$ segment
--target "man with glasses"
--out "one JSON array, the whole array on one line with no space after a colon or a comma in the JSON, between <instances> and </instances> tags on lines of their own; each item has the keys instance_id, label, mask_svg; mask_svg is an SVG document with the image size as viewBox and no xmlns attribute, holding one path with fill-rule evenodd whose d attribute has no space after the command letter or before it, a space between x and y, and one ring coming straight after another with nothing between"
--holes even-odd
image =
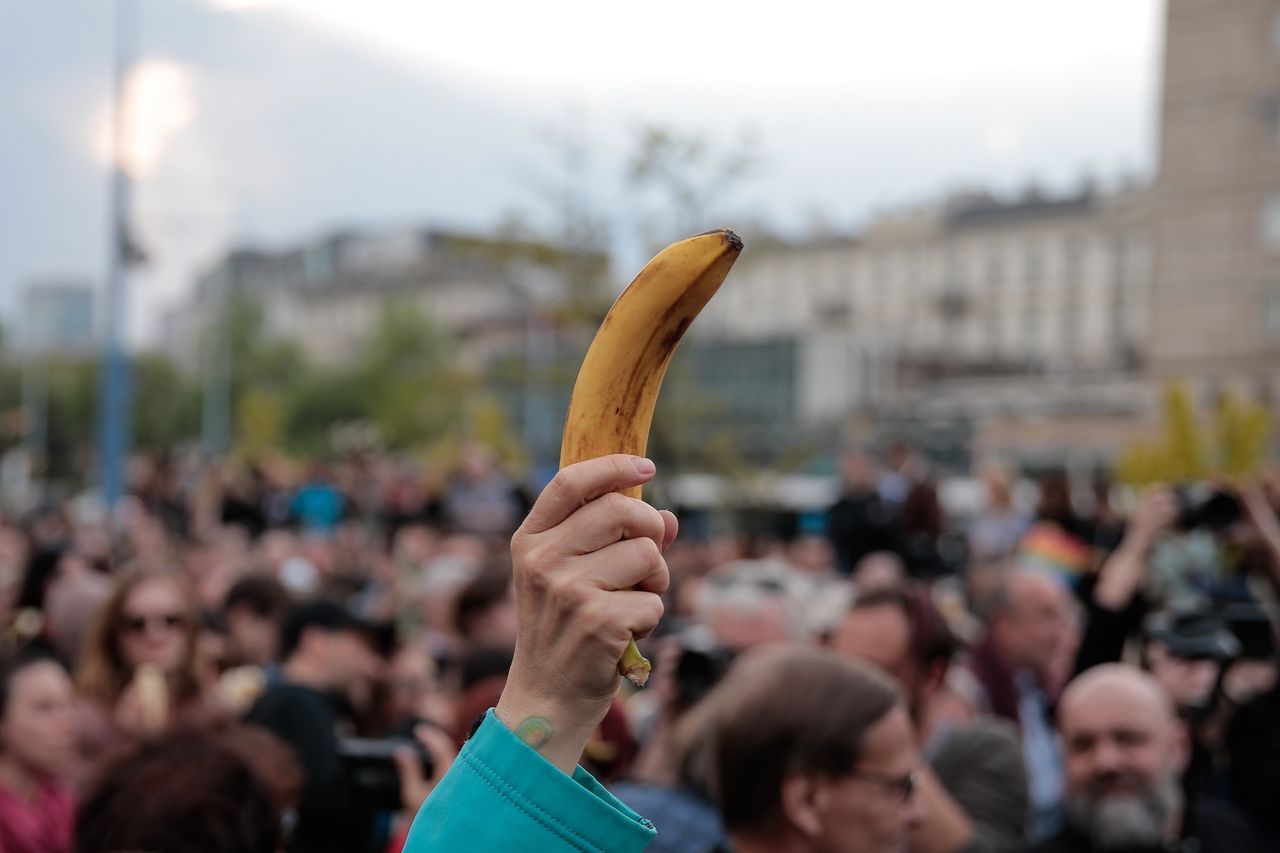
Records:
<instances>
[{"instance_id":1,"label":"man with glasses","mask_svg":"<svg viewBox=\"0 0 1280 853\"><path fill-rule=\"evenodd\" d=\"M900 693L888 680L870 668L822 650L782 644L747 654L687 719L683 736L701 738L707 751L703 758L729 841L717 849L734 853L815 853L838 850L847 853L890 853L907 849L911 828L921 817L914 792L919 761L908 711Z\"/></svg>"}]
</instances>

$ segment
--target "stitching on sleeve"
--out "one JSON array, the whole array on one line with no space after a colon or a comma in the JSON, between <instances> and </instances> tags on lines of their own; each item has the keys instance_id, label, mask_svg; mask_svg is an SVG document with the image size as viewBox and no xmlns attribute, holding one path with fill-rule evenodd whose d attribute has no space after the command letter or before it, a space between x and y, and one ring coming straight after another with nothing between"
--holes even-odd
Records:
<instances>
[{"instance_id":1,"label":"stitching on sleeve","mask_svg":"<svg viewBox=\"0 0 1280 853\"><path fill-rule=\"evenodd\" d=\"M531 800L504 779L483 760L472 753L465 753L464 757L474 768L485 783L499 795L523 811L530 817L566 842L593 853L605 853L602 849L596 846Z\"/></svg>"}]
</instances>

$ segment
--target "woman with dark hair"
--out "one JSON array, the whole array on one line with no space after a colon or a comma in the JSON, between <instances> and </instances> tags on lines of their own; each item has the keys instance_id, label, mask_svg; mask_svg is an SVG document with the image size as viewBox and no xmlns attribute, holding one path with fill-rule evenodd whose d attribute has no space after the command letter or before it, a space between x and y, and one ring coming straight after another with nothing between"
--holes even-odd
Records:
<instances>
[{"instance_id":1,"label":"woman with dark hair","mask_svg":"<svg viewBox=\"0 0 1280 853\"><path fill-rule=\"evenodd\" d=\"M287 757L287 748L263 732L250 733L234 728L218 733L196 729L176 729L157 738L144 741L106 764L87 790L74 826L77 853L114 853L118 851L164 851L168 853L275 853L281 848L283 825L279 787L262 765L262 748L271 746ZM245 749L245 737L252 738L253 752Z\"/></svg>"},{"instance_id":2,"label":"woman with dark hair","mask_svg":"<svg viewBox=\"0 0 1280 853\"><path fill-rule=\"evenodd\" d=\"M197 678L196 659L199 616L194 596L179 574L149 570L131 573L119 579L88 636L77 668L76 683L82 702L77 727L81 757L91 763L119 739L161 732L175 721L200 722L221 716L212 698L202 694Z\"/></svg>"},{"instance_id":3,"label":"woman with dark hair","mask_svg":"<svg viewBox=\"0 0 1280 853\"><path fill-rule=\"evenodd\" d=\"M73 801L70 789L63 781L73 754L73 690L69 676L59 663L45 654L26 652L0 667L0 850L10 853L65 853L71 849Z\"/></svg>"}]
</instances>

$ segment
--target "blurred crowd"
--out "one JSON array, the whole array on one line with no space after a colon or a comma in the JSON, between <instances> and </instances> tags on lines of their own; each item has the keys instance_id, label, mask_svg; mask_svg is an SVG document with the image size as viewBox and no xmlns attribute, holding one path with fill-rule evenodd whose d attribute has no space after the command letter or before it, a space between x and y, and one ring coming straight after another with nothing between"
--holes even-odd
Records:
<instances>
[{"instance_id":1,"label":"blurred crowd","mask_svg":"<svg viewBox=\"0 0 1280 853\"><path fill-rule=\"evenodd\" d=\"M658 829L653 851L876 850L904 823L916 852L1172 850L1194 853L1280 849L1280 714L1275 609L1280 583L1280 480L1160 485L1138 493L985 467L980 505L962 514L944 511L931 463L909 445L842 455L840 499L819 513L718 527L692 517L665 555L672 577L662 626L640 645L655 667L645 690L623 689L584 752L582 764ZM413 816L504 685L517 636L509 541L535 497L482 446L466 446L449 472L432 478L418 464L379 455L301 466L281 461L214 467L174 457L136 459L128 498L112 525L85 499L8 516L0 524L0 851L399 851ZM861 759L892 766L898 743L922 760L897 772L849 771L851 731ZM808 771L867 784L845 795L798 784Z\"/></svg>"}]
</instances>

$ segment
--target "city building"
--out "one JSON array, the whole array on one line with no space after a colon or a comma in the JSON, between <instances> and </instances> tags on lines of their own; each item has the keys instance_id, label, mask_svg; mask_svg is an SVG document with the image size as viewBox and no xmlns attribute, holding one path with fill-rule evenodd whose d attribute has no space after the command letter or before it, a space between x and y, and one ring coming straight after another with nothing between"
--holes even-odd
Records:
<instances>
[{"instance_id":1,"label":"city building","mask_svg":"<svg viewBox=\"0 0 1280 853\"><path fill-rule=\"evenodd\" d=\"M1008 419L1129 417L1143 410L1150 395L1132 378L1139 367L1148 322L1151 269L1144 189L1126 188L1104 193L1086 185L1073 194L1052 197L1032 190L1013 200L972 193L912 211L878 217L853 238L776 247L743 258L700 322L704 334L724 341L796 341L796 401L790 428L834 436L853 421L908 435L930 433L940 455L965 463L958 446L980 441L986 425L999 422L1003 439L988 451L1012 450L1048 461L1036 447L1009 447ZM1101 459L1115 450L1108 442L1093 454Z\"/></svg>"},{"instance_id":2,"label":"city building","mask_svg":"<svg viewBox=\"0 0 1280 853\"><path fill-rule=\"evenodd\" d=\"M676 356L654 431L680 429L684 443L706 447L725 423L735 426L739 452L755 460L774 460L799 446L832 450L842 442L908 437L957 470L990 455L1030 468L1066 467L1085 477L1109 466L1117 451L1157 429L1160 382L1190 377L1206 402L1225 385L1241 386L1266 400L1280 400L1280 5L1273 0L1167 0L1158 171L1153 183L1100 186L1086 179L1070 193L1029 188L1012 198L974 191L875 217L857 233L799 242L751 244ZM566 280L603 278L607 259L536 244L422 230L336 235L285 251L235 250L199 282L195 306L167 324L176 349L193 354L211 311L231 292L253 293L262 302L267 333L297 341L317 363L351 359L391 299L409 297L459 339L461 355L477 365L541 353L557 364L556 376L570 376L589 334L543 323L567 293ZM554 455L556 426L571 382L553 388L513 383L503 395L545 456Z\"/></svg>"},{"instance_id":3,"label":"city building","mask_svg":"<svg viewBox=\"0 0 1280 853\"><path fill-rule=\"evenodd\" d=\"M720 335L737 338L809 333L814 329L843 332L858 340L867 356L878 353L879 384L870 384L884 394L909 389L927 379L961 375L1007 375L1110 371L1133 368L1138 362L1147 320L1151 262L1140 189L1106 194L1088 190L1058 199L1034 194L1008 202L985 196L957 198L928 209L878 218L854 239L787 246L744 256L730 281L708 308L704 325Z\"/></svg>"},{"instance_id":4,"label":"city building","mask_svg":"<svg viewBox=\"0 0 1280 853\"><path fill-rule=\"evenodd\" d=\"M200 363L200 342L231 295L246 295L260 306L264 337L295 342L312 362L323 365L346 362L356 357L390 305L414 306L451 335L459 346L458 355L464 362L481 367L495 354L525 345L531 319L561 306L570 295L566 281L599 281L608 265L604 255L571 252L533 241L490 238L436 230L406 229L371 233L343 232L285 250L234 249L198 280L193 301L173 311L168 318L170 354L189 367Z\"/></svg>"},{"instance_id":5,"label":"city building","mask_svg":"<svg viewBox=\"0 0 1280 853\"><path fill-rule=\"evenodd\" d=\"M96 323L96 292L90 284L74 279L52 279L31 284L22 293L18 325L15 331L15 343L20 352L36 354L84 354L98 351L100 340Z\"/></svg>"},{"instance_id":6,"label":"city building","mask_svg":"<svg viewBox=\"0 0 1280 853\"><path fill-rule=\"evenodd\" d=\"M1160 163L1153 191L1151 216L1155 266L1149 350L1151 367L1156 376L1190 376L1208 387L1239 384L1280 401L1280 218L1280 5L1272 0L1168 0L1160 120Z\"/></svg>"},{"instance_id":7,"label":"city building","mask_svg":"<svg viewBox=\"0 0 1280 853\"><path fill-rule=\"evenodd\" d=\"M841 432L917 434L932 439L940 456L963 445L975 456L997 455L1028 465L1093 470L1106 466L1120 447L1154 435L1160 383L1172 379L1190 379L1203 405L1229 386L1276 405L1280 400L1280 120L1280 6L1272 0L1168 0L1166 11L1158 173L1153 183L1101 192L1087 185L1064 197L1029 191L1016 200L966 195L916 210L877 217L860 234L747 253L707 313L703 330L727 340L769 340L790 336L803 351L824 335L843 336L844 345L822 358L792 361L810 366L792 381L833 406L795 410L793 428L832 432L842 406L847 406Z\"/></svg>"}]
</instances>

